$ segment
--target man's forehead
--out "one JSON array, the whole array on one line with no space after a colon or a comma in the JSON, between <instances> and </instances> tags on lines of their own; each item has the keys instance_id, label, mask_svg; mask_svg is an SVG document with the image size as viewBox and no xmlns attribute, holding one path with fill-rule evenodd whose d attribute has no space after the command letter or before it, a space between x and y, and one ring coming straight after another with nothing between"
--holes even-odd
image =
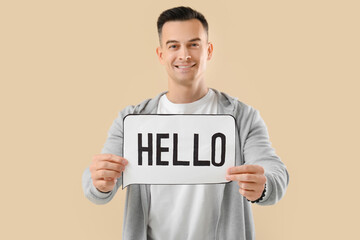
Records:
<instances>
[{"instance_id":1,"label":"man's forehead","mask_svg":"<svg viewBox=\"0 0 360 240\"><path fill-rule=\"evenodd\" d=\"M167 22L163 25L162 32L161 37L162 35L162 41L165 45L169 42L182 42L201 41L206 40L206 33L200 21L196 19L190 19L192 20L178 21L171 21Z\"/></svg>"}]
</instances>

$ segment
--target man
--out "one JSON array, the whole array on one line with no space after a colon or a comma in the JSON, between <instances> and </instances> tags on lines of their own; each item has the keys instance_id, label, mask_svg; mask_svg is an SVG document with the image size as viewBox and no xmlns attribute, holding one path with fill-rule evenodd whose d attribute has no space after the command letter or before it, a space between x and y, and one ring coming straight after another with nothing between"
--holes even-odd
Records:
<instances>
[{"instance_id":1,"label":"man","mask_svg":"<svg viewBox=\"0 0 360 240\"><path fill-rule=\"evenodd\" d=\"M280 200L286 191L289 179L288 172L270 144L266 127L257 110L225 94L207 87L204 78L207 61L212 58L213 46L208 40L208 23L202 14L187 7L178 7L162 12L157 21L160 45L156 50L160 62L164 65L168 75L168 91L160 94L153 99L147 100L136 106L128 106L121 112L109 130L109 134L101 154L95 155L92 163L83 175L83 187L85 195L94 203L103 204L110 201L122 183L121 174L128 162L122 155L123 134L122 129L123 118L128 114L230 114L235 117L237 126L236 139L236 166L228 169L226 179L232 182L224 184L192 185L128 185L124 216L123 239L154 239L158 240L189 239L255 239L251 204L270 205Z\"/></svg>"}]
</instances>

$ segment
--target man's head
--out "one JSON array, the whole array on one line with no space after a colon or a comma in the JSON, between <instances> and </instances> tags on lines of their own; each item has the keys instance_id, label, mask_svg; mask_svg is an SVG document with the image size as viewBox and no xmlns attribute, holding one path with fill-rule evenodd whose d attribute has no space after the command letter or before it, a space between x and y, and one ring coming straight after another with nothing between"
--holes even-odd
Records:
<instances>
[{"instance_id":1,"label":"man's head","mask_svg":"<svg viewBox=\"0 0 360 240\"><path fill-rule=\"evenodd\" d=\"M158 56L160 61L165 67L168 74L168 79L171 86L178 86L197 87L205 85L204 78L207 61L211 59L213 50L213 45L208 40L208 25L203 15L187 7L178 7L164 11L159 17L158 24L158 28L160 40L160 45L156 50Z\"/></svg>"},{"instance_id":2,"label":"man's head","mask_svg":"<svg viewBox=\"0 0 360 240\"><path fill-rule=\"evenodd\" d=\"M203 15L199 12L196 11L189 7L180 6L182 7L177 7L166 10L159 15L157 22L157 26L160 44L161 46L162 44L161 39L163 26L166 22L173 21L184 21L194 19L196 19L200 21L206 33L206 34L208 38L208 25L207 21Z\"/></svg>"}]
</instances>

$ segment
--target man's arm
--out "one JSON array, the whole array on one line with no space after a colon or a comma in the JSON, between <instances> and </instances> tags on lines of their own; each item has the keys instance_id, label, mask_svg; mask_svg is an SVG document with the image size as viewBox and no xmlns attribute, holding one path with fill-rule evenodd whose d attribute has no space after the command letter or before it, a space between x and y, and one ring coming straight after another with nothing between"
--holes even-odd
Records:
<instances>
[{"instance_id":1,"label":"man's arm","mask_svg":"<svg viewBox=\"0 0 360 240\"><path fill-rule=\"evenodd\" d=\"M240 130L240 134L246 134L242 136L242 141L244 141L243 149L244 165L235 167L228 169L228 174L227 178L234 181L238 181L239 187L239 192L249 200L253 201L258 199L262 194L266 183L266 188L265 197L257 204L262 205L269 205L274 204L281 199L284 195L289 182L289 175L285 166L277 155L271 145L266 125L265 124L258 111L250 107L247 109L247 113L251 117L239 119L241 128Z\"/></svg>"},{"instance_id":2,"label":"man's arm","mask_svg":"<svg viewBox=\"0 0 360 240\"><path fill-rule=\"evenodd\" d=\"M126 159L122 158L123 152L123 117L132 111L133 107L129 106L119 113L118 117L114 121L108 132L108 137L100 154L95 155L89 168L86 168L82 177L82 185L85 196L91 201L97 204L104 204L110 201L114 196L118 189L122 184L122 179L121 174L127 163Z\"/></svg>"}]
</instances>

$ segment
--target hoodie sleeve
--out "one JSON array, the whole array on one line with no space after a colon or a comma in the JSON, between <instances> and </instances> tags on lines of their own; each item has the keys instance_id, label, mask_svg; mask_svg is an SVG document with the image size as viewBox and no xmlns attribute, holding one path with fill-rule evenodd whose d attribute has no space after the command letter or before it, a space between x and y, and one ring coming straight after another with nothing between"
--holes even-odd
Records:
<instances>
[{"instance_id":1,"label":"hoodie sleeve","mask_svg":"<svg viewBox=\"0 0 360 240\"><path fill-rule=\"evenodd\" d=\"M259 165L263 167L265 171L265 175L267 179L265 197L257 204L262 205L272 205L279 201L285 194L289 181L289 175L285 165L276 154L274 149L271 145L269 138L268 131L266 126L258 111L251 107L249 107L246 112L247 116L243 117L242 127L240 131L242 135L243 143L243 150L244 164L251 165Z\"/></svg>"},{"instance_id":2,"label":"hoodie sleeve","mask_svg":"<svg viewBox=\"0 0 360 240\"><path fill-rule=\"evenodd\" d=\"M132 113L133 106L129 106L119 113L117 118L113 122L108 132L108 136L104 145L100 153L108 153L120 156L123 156L123 119L127 114ZM122 184L122 177L118 178L113 190L109 192L105 193L101 192L95 188L93 184L90 171L88 166L83 173L82 178L82 185L85 196L91 201L96 204L105 204L113 198L116 193L118 189Z\"/></svg>"}]
</instances>

